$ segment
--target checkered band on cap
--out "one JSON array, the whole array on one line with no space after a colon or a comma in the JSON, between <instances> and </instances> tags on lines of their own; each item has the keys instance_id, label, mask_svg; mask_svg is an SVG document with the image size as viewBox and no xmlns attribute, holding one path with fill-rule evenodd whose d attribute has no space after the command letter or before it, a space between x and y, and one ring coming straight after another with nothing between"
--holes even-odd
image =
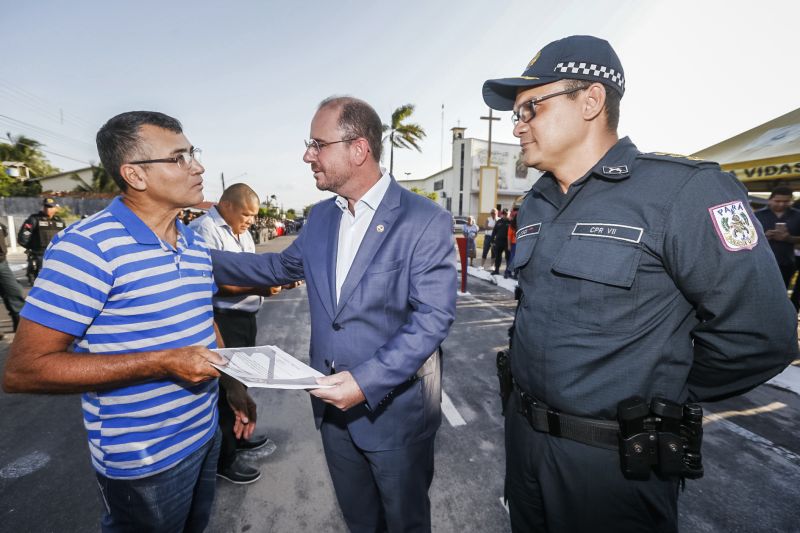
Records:
<instances>
[{"instance_id":1,"label":"checkered band on cap","mask_svg":"<svg viewBox=\"0 0 800 533\"><path fill-rule=\"evenodd\" d=\"M612 68L604 66L582 62L581 63L573 62L561 62L556 65L554 71L567 74L579 74L603 78L598 81L608 81L613 83L618 86L624 93L625 81L623 75Z\"/></svg>"}]
</instances>

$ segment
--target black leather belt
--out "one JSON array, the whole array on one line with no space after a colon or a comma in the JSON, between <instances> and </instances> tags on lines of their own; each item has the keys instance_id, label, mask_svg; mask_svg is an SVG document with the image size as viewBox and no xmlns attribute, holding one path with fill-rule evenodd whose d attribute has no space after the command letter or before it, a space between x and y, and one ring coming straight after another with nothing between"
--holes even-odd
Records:
<instances>
[{"instance_id":1,"label":"black leather belt","mask_svg":"<svg viewBox=\"0 0 800 533\"><path fill-rule=\"evenodd\" d=\"M618 450L619 426L617 421L613 420L593 419L580 417L560 412L550 408L526 392L522 390L515 384L515 392L518 396L520 401L519 412L528 422L534 430L547 433L553 436L565 438L593 446L611 450Z\"/></svg>"},{"instance_id":2,"label":"black leather belt","mask_svg":"<svg viewBox=\"0 0 800 533\"><path fill-rule=\"evenodd\" d=\"M213 310L215 314L223 315L238 316L249 316L257 314L258 311L253 311L253 312L241 310L224 308L220 308L214 307Z\"/></svg>"}]
</instances>

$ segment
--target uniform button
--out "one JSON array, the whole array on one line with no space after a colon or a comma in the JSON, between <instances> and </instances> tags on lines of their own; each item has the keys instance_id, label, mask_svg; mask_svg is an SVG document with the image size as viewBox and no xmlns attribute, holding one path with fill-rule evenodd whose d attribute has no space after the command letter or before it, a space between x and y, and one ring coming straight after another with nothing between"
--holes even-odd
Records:
<instances>
[{"instance_id":1,"label":"uniform button","mask_svg":"<svg viewBox=\"0 0 800 533\"><path fill-rule=\"evenodd\" d=\"M338 331L342 329L342 326L338 323L333 323L333 325L332 326L335 331Z\"/></svg>"}]
</instances>

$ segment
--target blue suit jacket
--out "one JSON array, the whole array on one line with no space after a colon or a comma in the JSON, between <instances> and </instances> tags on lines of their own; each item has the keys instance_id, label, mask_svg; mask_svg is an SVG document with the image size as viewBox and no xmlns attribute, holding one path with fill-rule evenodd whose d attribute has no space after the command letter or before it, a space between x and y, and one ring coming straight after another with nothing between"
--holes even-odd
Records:
<instances>
[{"instance_id":1,"label":"blue suit jacket","mask_svg":"<svg viewBox=\"0 0 800 533\"><path fill-rule=\"evenodd\" d=\"M456 276L451 215L428 199L404 189L392 180L365 235L342 288L338 305L335 296L335 274L339 225L342 214L332 197L315 205L297 239L281 254L245 254L211 251L216 283L245 286L274 286L301 279L306 279L310 308L311 328L310 365L325 374L329 374L332 361L337 371L350 371L366 397L366 402L347 410L348 428L356 445L368 451L396 449L431 436L441 422L441 363L438 358L438 348L447 335L455 316ZM313 409L317 428L321 423L326 404L312 396Z\"/></svg>"}]
</instances>

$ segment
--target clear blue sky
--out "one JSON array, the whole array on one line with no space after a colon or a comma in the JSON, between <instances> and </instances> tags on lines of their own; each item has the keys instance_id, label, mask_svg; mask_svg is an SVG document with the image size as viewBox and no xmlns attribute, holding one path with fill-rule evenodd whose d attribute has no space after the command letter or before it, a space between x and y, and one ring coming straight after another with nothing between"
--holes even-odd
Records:
<instances>
[{"instance_id":1,"label":"clear blue sky","mask_svg":"<svg viewBox=\"0 0 800 533\"><path fill-rule=\"evenodd\" d=\"M421 152L395 150L395 176L421 178L441 169L442 107L444 103L444 167L449 166L449 129L460 122L470 136L485 138L487 130L480 87L486 78L518 75L534 54L549 41L571 34L590 33L610 40L625 67L627 91L622 101L621 135L630 135L640 149L692 153L796 108L799 104L798 40L793 26L800 17L800 1L781 1L490 1L465 0L460 2L408 1L200 2L142 0L135 2L79 1L4 2L2 9L3 60L0 69L0 132L23 133L46 143L46 149L80 161L49 155L53 163L66 171L98 160L93 137L102 123L116 113L136 109L159 110L182 120L189 140L204 149L206 200L216 200L221 192L219 174L224 171L227 184L242 180L253 186L262 198L275 193L284 206L299 208L329 195L316 190L310 170L300 159L316 104L331 94L351 94L371 102L386 123L394 107L411 102L418 107L413 119L429 132ZM514 142L508 112L494 129L496 141Z\"/></svg>"}]
</instances>

